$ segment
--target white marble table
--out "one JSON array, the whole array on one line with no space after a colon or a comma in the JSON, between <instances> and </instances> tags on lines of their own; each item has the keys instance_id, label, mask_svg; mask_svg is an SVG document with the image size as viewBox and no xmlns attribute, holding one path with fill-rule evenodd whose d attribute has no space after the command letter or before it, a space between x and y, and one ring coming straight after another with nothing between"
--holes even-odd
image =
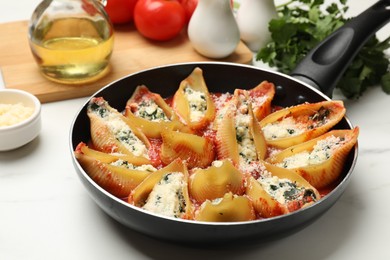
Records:
<instances>
[{"instance_id":1,"label":"white marble table","mask_svg":"<svg viewBox=\"0 0 390 260\"><path fill-rule=\"evenodd\" d=\"M359 126L361 130L359 141L359 157L349 186L339 201L322 217L306 228L292 235L273 241L253 244L214 248L190 247L180 246L152 239L125 228L111 219L92 201L76 175L71 162L69 144L69 126L77 111L86 100L86 98L44 104L42 109L43 127L40 136L30 144L15 151L0 153L0 259L181 259L208 259L212 258L246 259L390 259L390 253L388 240L390 232L390 205L388 201L390 194L390 169L388 164L390 160L390 98L377 87L368 90L361 99L346 102L349 117L354 124ZM16 1L0 0L0 22L14 21L29 18L39 0L22 0ZM376 1L373 0L355 0L350 2L352 15L358 13ZM387 26L380 34L386 36L390 34Z\"/></svg>"}]
</instances>

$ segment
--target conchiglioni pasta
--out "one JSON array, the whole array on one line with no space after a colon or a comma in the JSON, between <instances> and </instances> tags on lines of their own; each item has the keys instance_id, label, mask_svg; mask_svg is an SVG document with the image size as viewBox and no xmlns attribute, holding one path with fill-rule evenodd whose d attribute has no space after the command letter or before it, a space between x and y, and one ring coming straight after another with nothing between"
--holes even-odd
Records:
<instances>
[{"instance_id":1,"label":"conchiglioni pasta","mask_svg":"<svg viewBox=\"0 0 390 260\"><path fill-rule=\"evenodd\" d=\"M200 167L206 167L211 164L215 156L213 144L211 140L207 138L193 134L184 133L166 129L163 130L161 135L162 139L162 143L160 155L163 162L167 164L173 161L178 158L186 161L189 168Z\"/></svg>"},{"instance_id":2,"label":"conchiglioni pasta","mask_svg":"<svg viewBox=\"0 0 390 260\"><path fill-rule=\"evenodd\" d=\"M359 128L357 127L351 130L333 130L319 137L303 143L291 147L282 151L274 156L269 158L268 161L280 167L290 169L296 172L302 176L316 188L323 188L337 180L343 169L344 163L350 151L356 144L359 132Z\"/></svg>"},{"instance_id":3,"label":"conchiglioni pasta","mask_svg":"<svg viewBox=\"0 0 390 260\"><path fill-rule=\"evenodd\" d=\"M265 218L276 216L295 211L303 207L306 207L310 205L321 198L319 193L312 185L299 175L292 171L287 169L277 167L263 162L265 163L260 164L261 172L258 178L256 179L251 176L249 177L248 181L246 194L250 197L253 202L254 207L259 215Z\"/></svg>"},{"instance_id":4,"label":"conchiglioni pasta","mask_svg":"<svg viewBox=\"0 0 390 260\"><path fill-rule=\"evenodd\" d=\"M232 99L229 104L229 108L224 115L221 123L218 124L216 135L216 140L218 156L221 159L229 158L241 169L245 169L251 162L264 159L266 155L267 147L262 131L256 118L253 113L248 92L244 90L236 90Z\"/></svg>"},{"instance_id":5,"label":"conchiglioni pasta","mask_svg":"<svg viewBox=\"0 0 390 260\"><path fill-rule=\"evenodd\" d=\"M191 132L190 128L182 123L169 105L164 101L160 95L150 92L148 88L142 85L138 87L132 97L128 101L126 106L125 115L128 118L137 125L146 136L150 138L157 138L161 137L161 131L164 129L180 130L182 132Z\"/></svg>"},{"instance_id":6,"label":"conchiglioni pasta","mask_svg":"<svg viewBox=\"0 0 390 260\"><path fill-rule=\"evenodd\" d=\"M115 109L110 106L103 98L93 98L90 102L87 109L87 113L90 119L91 127L91 140L95 148L100 151L112 153L117 152L131 155L149 160L148 149L150 145L149 141L142 131L131 121L125 117Z\"/></svg>"},{"instance_id":7,"label":"conchiglioni pasta","mask_svg":"<svg viewBox=\"0 0 390 260\"><path fill-rule=\"evenodd\" d=\"M137 158L131 156L120 154L107 154L91 149L84 143L80 143L75 150L76 157L91 178L98 184L106 190L116 196L122 198L127 197L132 190L136 187L152 172L158 170L149 164L140 164Z\"/></svg>"},{"instance_id":8,"label":"conchiglioni pasta","mask_svg":"<svg viewBox=\"0 0 390 260\"><path fill-rule=\"evenodd\" d=\"M244 190L244 175L235 167L233 165L230 160L225 159L221 161L214 161L210 167L206 168L197 168L193 169L192 174L190 178L189 187L190 194L194 200L201 203L207 200L213 200L222 197L226 193L231 192L235 194L243 194Z\"/></svg>"},{"instance_id":9,"label":"conchiglioni pasta","mask_svg":"<svg viewBox=\"0 0 390 260\"><path fill-rule=\"evenodd\" d=\"M272 106L275 89L273 82L262 81L257 85L244 90L241 85L232 93L209 93L201 68L195 68L187 78L183 79L173 97L164 97L152 92L145 86L138 86L123 108L113 108L101 97L92 98L86 109L90 122L91 139L79 143L74 152L77 160L90 177L105 190L131 204L153 214L196 221L221 222L247 221L278 216L299 210L319 201L341 176L343 163L357 142L358 128L351 130L331 130L346 114L342 101L326 101L280 109Z\"/></svg>"},{"instance_id":10,"label":"conchiglioni pasta","mask_svg":"<svg viewBox=\"0 0 390 260\"><path fill-rule=\"evenodd\" d=\"M177 159L165 167L153 173L143 180L130 194L128 201L130 203L155 213L176 218L190 218L192 215L192 204L189 198L188 191L188 170L182 160Z\"/></svg>"},{"instance_id":11,"label":"conchiglioni pasta","mask_svg":"<svg viewBox=\"0 0 390 260\"><path fill-rule=\"evenodd\" d=\"M192 129L197 130L205 128L208 124L214 120L215 114L215 106L214 104L203 77L203 73L201 69L195 68L191 74L185 79L181 83L178 89L173 97L173 108L184 122Z\"/></svg>"},{"instance_id":12,"label":"conchiglioni pasta","mask_svg":"<svg viewBox=\"0 0 390 260\"><path fill-rule=\"evenodd\" d=\"M298 144L311 139L317 137L326 132L340 121L345 114L345 109L342 101L322 101L324 102L313 103L311 104L307 103L287 108L282 109L271 114L264 118L260 123L266 141L268 145L283 149L287 148L293 145Z\"/></svg>"}]
</instances>

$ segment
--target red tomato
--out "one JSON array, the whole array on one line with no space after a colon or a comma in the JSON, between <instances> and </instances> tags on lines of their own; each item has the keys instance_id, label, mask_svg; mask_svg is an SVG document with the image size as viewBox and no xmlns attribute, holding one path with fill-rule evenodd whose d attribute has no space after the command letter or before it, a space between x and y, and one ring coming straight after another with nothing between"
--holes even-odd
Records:
<instances>
[{"instance_id":1,"label":"red tomato","mask_svg":"<svg viewBox=\"0 0 390 260\"><path fill-rule=\"evenodd\" d=\"M106 3L105 9L111 20L113 24L121 24L129 22L133 20L134 14L134 9L136 4L138 0L107 0L107 5Z\"/></svg>"},{"instance_id":2,"label":"red tomato","mask_svg":"<svg viewBox=\"0 0 390 260\"><path fill-rule=\"evenodd\" d=\"M134 22L137 29L144 37L154 40L163 41L171 39L178 35L185 25L186 17L184 9L178 1L166 0L138 0L134 12Z\"/></svg>"},{"instance_id":3,"label":"red tomato","mask_svg":"<svg viewBox=\"0 0 390 260\"><path fill-rule=\"evenodd\" d=\"M188 23L198 3L198 0L179 0L182 5L184 8L186 15L186 22Z\"/></svg>"}]
</instances>

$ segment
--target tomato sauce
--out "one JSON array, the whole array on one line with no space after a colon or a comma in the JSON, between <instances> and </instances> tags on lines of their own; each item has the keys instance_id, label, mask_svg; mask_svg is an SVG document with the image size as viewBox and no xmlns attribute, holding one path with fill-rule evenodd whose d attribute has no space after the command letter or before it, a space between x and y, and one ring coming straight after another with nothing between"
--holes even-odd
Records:
<instances>
[{"instance_id":1,"label":"tomato sauce","mask_svg":"<svg viewBox=\"0 0 390 260\"><path fill-rule=\"evenodd\" d=\"M159 168L163 167L160 154L162 144L162 140L160 139L150 139L150 146L148 154L150 159L152 163L152 165L157 166L155 167Z\"/></svg>"}]
</instances>

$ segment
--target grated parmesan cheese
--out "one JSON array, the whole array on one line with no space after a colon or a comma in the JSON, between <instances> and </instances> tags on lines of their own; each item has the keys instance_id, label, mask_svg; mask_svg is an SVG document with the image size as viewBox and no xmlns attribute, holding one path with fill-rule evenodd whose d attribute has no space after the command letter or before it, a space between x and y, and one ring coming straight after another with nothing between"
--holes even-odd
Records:
<instances>
[{"instance_id":1,"label":"grated parmesan cheese","mask_svg":"<svg viewBox=\"0 0 390 260\"><path fill-rule=\"evenodd\" d=\"M34 110L33 108L25 106L21 103L16 103L18 104L0 104L0 127L7 126L9 126L17 124L25 120L31 116L33 114Z\"/></svg>"}]
</instances>

